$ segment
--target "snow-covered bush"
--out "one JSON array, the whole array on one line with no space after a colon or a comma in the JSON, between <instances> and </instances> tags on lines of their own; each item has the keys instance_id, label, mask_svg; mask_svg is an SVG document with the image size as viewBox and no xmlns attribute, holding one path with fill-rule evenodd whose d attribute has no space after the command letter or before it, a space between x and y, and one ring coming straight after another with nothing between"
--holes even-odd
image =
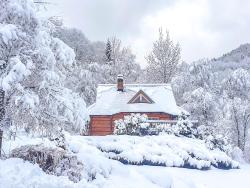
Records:
<instances>
[{"instance_id":1,"label":"snow-covered bush","mask_svg":"<svg viewBox=\"0 0 250 188\"><path fill-rule=\"evenodd\" d=\"M179 115L177 123L172 125L165 123L166 124L151 122L152 123L147 122L148 118L145 114L141 115L142 114L133 114L125 116L124 115L124 119L122 119L115 121L115 125L114 134L121 135L127 135L140 136L165 134L174 135L178 137L185 137L197 139L202 140L206 143L206 147L211 150L218 149L224 152L230 152L230 146L226 138L218 134L214 134L208 126L194 124L190 121L188 115L183 112Z\"/></svg>"},{"instance_id":2,"label":"snow-covered bush","mask_svg":"<svg viewBox=\"0 0 250 188\"><path fill-rule=\"evenodd\" d=\"M65 136L62 128L58 127L58 130L53 133L53 135L51 135L49 139L52 141L54 141L57 147L59 147L65 150L66 150L67 147L65 142L66 140L65 141Z\"/></svg>"},{"instance_id":3,"label":"snow-covered bush","mask_svg":"<svg viewBox=\"0 0 250 188\"><path fill-rule=\"evenodd\" d=\"M91 139L87 139L92 143L99 149L104 152L107 157L111 159L117 160L125 164L158 166L179 167L187 168L204 169L202 170L208 169L212 166L223 169L237 168L239 167L238 163L230 158L227 153L222 151L218 149L211 149L207 147L205 141L200 139L184 137L178 137L174 135L166 135L152 136L143 136L145 137L123 135L121 136L111 136L98 139L100 140Z\"/></svg>"},{"instance_id":4,"label":"snow-covered bush","mask_svg":"<svg viewBox=\"0 0 250 188\"><path fill-rule=\"evenodd\" d=\"M137 114L132 113L132 114L124 116L124 119L117 120L115 121L114 134L121 135L142 135L143 130L147 129L149 127L149 123L146 123L146 122L148 118L146 114L141 114L137 113Z\"/></svg>"},{"instance_id":5,"label":"snow-covered bush","mask_svg":"<svg viewBox=\"0 0 250 188\"><path fill-rule=\"evenodd\" d=\"M192 123L189 119L187 115L183 112L182 111L178 118L178 120L176 124L172 126L173 133L177 136L183 136L192 138L196 138L198 135L197 126Z\"/></svg>"},{"instance_id":6,"label":"snow-covered bush","mask_svg":"<svg viewBox=\"0 0 250 188\"><path fill-rule=\"evenodd\" d=\"M124 119L120 119L115 121L115 125L114 134L123 135L157 135L162 132L169 134L173 134L177 136L182 136L196 138L198 137L198 134L197 125L192 124L187 115L183 112L179 117L177 122L176 124L171 126L170 124L164 123L166 124L151 122L147 122L148 118L146 114L138 114L140 113L135 114L133 113L124 117Z\"/></svg>"},{"instance_id":7,"label":"snow-covered bush","mask_svg":"<svg viewBox=\"0 0 250 188\"><path fill-rule=\"evenodd\" d=\"M76 182L80 181L82 177L81 172L83 169L83 164L79 161L78 161L76 156L69 154L64 150L59 148L52 148L46 147L42 145L26 145L21 147L13 150L12 149L11 157L20 158L26 161L28 161L34 164L38 164L43 170L45 172L49 174L53 174L59 176L63 175L64 176L68 176L71 181Z\"/></svg>"},{"instance_id":8,"label":"snow-covered bush","mask_svg":"<svg viewBox=\"0 0 250 188\"><path fill-rule=\"evenodd\" d=\"M186 114L182 112L178 119L177 123L168 129L168 134L173 134L177 136L184 136L186 137L200 139L205 141L208 148L212 150L215 149L220 149L220 150L225 152L229 152L230 146L228 142L226 137L219 134L215 134L211 129L210 127L203 125L194 124L191 122Z\"/></svg>"},{"instance_id":9,"label":"snow-covered bush","mask_svg":"<svg viewBox=\"0 0 250 188\"><path fill-rule=\"evenodd\" d=\"M214 149L220 149L222 151L226 152L230 152L229 150L231 149L229 144L227 138L222 135L214 135L212 134L208 136L205 139L205 140L207 147L213 150Z\"/></svg>"}]
</instances>

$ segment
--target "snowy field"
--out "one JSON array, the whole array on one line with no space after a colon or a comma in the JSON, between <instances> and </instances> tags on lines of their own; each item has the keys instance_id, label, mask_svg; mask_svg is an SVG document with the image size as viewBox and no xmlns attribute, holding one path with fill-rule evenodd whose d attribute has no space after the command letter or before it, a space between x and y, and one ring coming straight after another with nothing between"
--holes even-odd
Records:
<instances>
[{"instance_id":1,"label":"snowy field","mask_svg":"<svg viewBox=\"0 0 250 188\"><path fill-rule=\"evenodd\" d=\"M214 169L207 171L203 171L192 169L188 169L169 167L138 166L122 165L123 173L115 171L106 179L101 178L97 181L90 183L83 181L79 183L75 184L70 181L65 177L58 177L46 174L38 167L29 163L24 163L19 159L10 159L6 161L0 161L0 165L1 169L0 174L1 188L11 188L15 187L19 188L34 187L44 188L75 187L83 187L128 188L138 188L142 187L147 188L165 188L169 187L174 188L237 188L235 187L244 188L249 188L250 169L250 165L242 165L241 169L227 170L222 170Z\"/></svg>"},{"instance_id":2,"label":"snowy field","mask_svg":"<svg viewBox=\"0 0 250 188\"><path fill-rule=\"evenodd\" d=\"M82 173L82 180L77 183L74 183L64 176L59 176L49 175L42 171L38 165L34 165L28 162L24 162L20 159L13 158L5 160L0 160L0 188L6 188L19 187L24 188L28 187L51 188L63 187L68 188L74 187L109 188L142 188L198 188L233 188L238 187L245 188L249 188L250 169L250 165L241 165L240 169L236 169L224 170L215 168L212 164L208 170L203 170L174 167L158 166L132 165L126 165L113 158L112 154L107 152L108 149L115 151L115 149L121 149L119 155L123 155L135 161L140 161L142 156L147 156L150 158L158 161L163 159L155 156L162 156L171 160L165 160L167 166L171 166L171 164L181 165L186 156L186 152L192 151L194 155L203 156L202 163L209 164L221 154L221 159L237 164L236 162L218 152L209 152L203 147L203 143L193 139L181 138L171 136L143 137L117 136L93 137L71 136L67 134L66 138L69 150L84 164L84 170ZM38 144L42 143L46 146L55 147L55 144L46 139L36 138L22 136L13 141L4 141L3 148L6 154L13 149L28 144ZM170 149L175 146L179 148L179 154ZM201 164L194 160L193 164ZM102 150L106 147L106 151Z\"/></svg>"},{"instance_id":3,"label":"snowy field","mask_svg":"<svg viewBox=\"0 0 250 188\"><path fill-rule=\"evenodd\" d=\"M142 174L153 182L157 182L160 187L164 187L164 180L167 176L171 176L172 180L172 186L177 188L182 187L209 188L237 188L235 187L244 188L249 188L250 186L249 177L250 179L250 165L241 165L241 169L222 170L218 169L212 169L207 171L203 171L192 169L188 169L168 167L161 167L143 166L137 167L139 166L130 166L128 167Z\"/></svg>"}]
</instances>

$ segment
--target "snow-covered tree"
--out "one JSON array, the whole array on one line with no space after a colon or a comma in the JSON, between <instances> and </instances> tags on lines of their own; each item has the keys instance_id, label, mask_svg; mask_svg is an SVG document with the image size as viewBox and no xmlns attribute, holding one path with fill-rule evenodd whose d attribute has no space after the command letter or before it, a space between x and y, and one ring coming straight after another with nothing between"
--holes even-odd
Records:
<instances>
[{"instance_id":1,"label":"snow-covered tree","mask_svg":"<svg viewBox=\"0 0 250 188\"><path fill-rule=\"evenodd\" d=\"M164 34L161 27L160 27L159 32L159 36L158 40L154 42L152 51L146 58L148 65L147 70L148 76L148 81L151 82L166 83L170 82L172 78L176 73L177 66L179 62L180 58L180 48L179 44L174 44L174 43L170 38L169 33L170 32L166 31L166 37Z\"/></svg>"},{"instance_id":2,"label":"snow-covered tree","mask_svg":"<svg viewBox=\"0 0 250 188\"><path fill-rule=\"evenodd\" d=\"M108 38L106 45L105 53L106 57L106 59L109 63L112 59L111 57L112 53L112 49L111 44L109 39Z\"/></svg>"},{"instance_id":3,"label":"snow-covered tree","mask_svg":"<svg viewBox=\"0 0 250 188\"><path fill-rule=\"evenodd\" d=\"M61 40L73 49L76 55L76 62L82 64L88 64L94 61L95 61L94 56L94 50L90 41L87 39L82 31L74 28L69 28L62 26L63 27L58 27L58 28L54 30L53 35L54 36L61 39Z\"/></svg>"},{"instance_id":4,"label":"snow-covered tree","mask_svg":"<svg viewBox=\"0 0 250 188\"><path fill-rule=\"evenodd\" d=\"M234 98L229 104L229 112L230 116L231 124L233 132L232 136L233 136L236 142L238 147L243 151L245 150L245 146L249 135L248 134L248 133L250 129L250 105L249 101L240 99L241 98Z\"/></svg>"},{"instance_id":5,"label":"snow-covered tree","mask_svg":"<svg viewBox=\"0 0 250 188\"><path fill-rule=\"evenodd\" d=\"M212 70L208 60L203 59L193 63L189 65L187 64L182 64L179 70L182 72L173 78L172 83L173 89L176 96L177 101L190 113L192 118L199 120L200 124L204 124L207 126L214 126L214 121L218 118L217 116L218 106L217 87L215 83L216 79L215 79L213 74L211 74Z\"/></svg>"},{"instance_id":6,"label":"snow-covered tree","mask_svg":"<svg viewBox=\"0 0 250 188\"><path fill-rule=\"evenodd\" d=\"M71 72L71 77L67 81L67 86L81 95L89 106L91 104L94 102L96 95L96 90L97 84L102 83L115 83L117 78L117 74L123 74L126 79L126 82L136 82L140 74L140 68L139 64L135 63L135 55L131 52L130 48L122 47L120 40L114 37L108 40L106 46L104 42L93 42L89 41L81 31L74 29L70 29L62 26L53 30L53 35L61 39L75 51L76 55L76 63Z\"/></svg>"},{"instance_id":7,"label":"snow-covered tree","mask_svg":"<svg viewBox=\"0 0 250 188\"><path fill-rule=\"evenodd\" d=\"M198 136L197 126L192 123L189 119L187 115L183 112L178 116L178 120L176 124L172 126L173 133L178 136L183 136L193 138L199 137Z\"/></svg>"},{"instance_id":8,"label":"snow-covered tree","mask_svg":"<svg viewBox=\"0 0 250 188\"><path fill-rule=\"evenodd\" d=\"M216 97L211 93L203 88L201 88L201 87L189 92L185 92L185 93L183 96L185 100L186 103L184 104L183 105L184 108L190 112L193 117L203 124L204 124L207 126L212 126L213 124L213 122L216 117L215 112L216 114Z\"/></svg>"},{"instance_id":9,"label":"snow-covered tree","mask_svg":"<svg viewBox=\"0 0 250 188\"><path fill-rule=\"evenodd\" d=\"M73 50L60 40L51 36L50 32L51 28L48 20L42 18L38 16L34 3L29 0L20 0L16 1L12 0L2 0L0 4L0 44L1 62L4 68L0 77L1 86L6 95L5 102L6 118L9 118L13 124L43 135L53 134L53 130L59 126L67 129L76 131L85 127L86 109L84 100L79 97L79 95L66 87L66 80L71 76L70 73L75 64L75 54Z\"/></svg>"},{"instance_id":10,"label":"snow-covered tree","mask_svg":"<svg viewBox=\"0 0 250 188\"><path fill-rule=\"evenodd\" d=\"M240 68L233 71L230 76L229 76L223 80L223 87L225 88L223 91L225 98L225 100L227 104L224 109L226 114L227 114L226 119L228 120L228 124L232 126L228 128L232 129L231 134L231 135L236 144L240 149L244 151L245 150L245 146L248 138L248 131L250 127L250 96L249 98L250 90L250 75L248 71L244 69Z\"/></svg>"},{"instance_id":11,"label":"snow-covered tree","mask_svg":"<svg viewBox=\"0 0 250 188\"><path fill-rule=\"evenodd\" d=\"M236 97L248 99L250 99L249 93L250 93L250 72L244 69L240 68L238 69L237 69L232 72L231 71L231 75L223 80L224 91L229 98L232 99Z\"/></svg>"},{"instance_id":12,"label":"snow-covered tree","mask_svg":"<svg viewBox=\"0 0 250 188\"><path fill-rule=\"evenodd\" d=\"M4 107L5 104L4 103L5 99L4 101L5 97L5 92L1 87L0 92L0 127L1 129L1 125L3 118L4 120L5 112L5 105Z\"/></svg>"},{"instance_id":13,"label":"snow-covered tree","mask_svg":"<svg viewBox=\"0 0 250 188\"><path fill-rule=\"evenodd\" d=\"M76 92L85 100L87 105L94 103L96 96L96 89L98 84L101 83L105 83L104 74L103 70L101 65L97 63L92 63L85 66L86 67L79 66L75 66L73 69L71 78L67 80L67 84L69 88L70 88Z\"/></svg>"},{"instance_id":14,"label":"snow-covered tree","mask_svg":"<svg viewBox=\"0 0 250 188\"><path fill-rule=\"evenodd\" d=\"M249 142L249 136L248 132L249 128L249 124L250 84L249 85L250 78L249 65L247 64L249 52L245 50L249 48L245 45L243 45L220 58L211 60L201 60L188 64L182 64L178 69L178 73L172 80L172 86L177 100L180 105L190 112L192 119L196 119L199 120L199 124L204 125L205 129L209 129L209 134L213 136L213 141L218 139L218 135L223 135L232 145L241 149L246 157L250 147ZM240 59L244 56L247 58Z\"/></svg>"},{"instance_id":15,"label":"snow-covered tree","mask_svg":"<svg viewBox=\"0 0 250 188\"><path fill-rule=\"evenodd\" d=\"M122 47L122 43L121 40L117 39L116 37L112 37L110 40L111 50L109 50L111 53L110 61L107 61L105 65L103 66L106 83L115 83L117 78L117 75L121 74L125 77L127 82L136 82L139 76L140 70L140 66L135 61L135 55L134 55L129 47Z\"/></svg>"}]
</instances>

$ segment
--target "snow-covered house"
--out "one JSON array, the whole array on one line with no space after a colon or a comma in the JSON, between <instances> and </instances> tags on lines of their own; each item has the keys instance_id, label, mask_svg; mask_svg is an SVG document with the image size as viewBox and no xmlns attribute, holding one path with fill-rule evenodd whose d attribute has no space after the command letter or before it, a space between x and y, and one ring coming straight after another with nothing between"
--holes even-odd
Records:
<instances>
[{"instance_id":1,"label":"snow-covered house","mask_svg":"<svg viewBox=\"0 0 250 188\"><path fill-rule=\"evenodd\" d=\"M117 84L102 84L98 85L96 102L88 108L89 113L90 117L90 135L107 135L113 133L114 125L114 121L122 118L126 115L133 113L147 114L148 118L152 120L173 120L184 110L177 106L172 90L171 86L168 84L124 84L123 77L120 75L117 80Z\"/></svg>"}]
</instances>

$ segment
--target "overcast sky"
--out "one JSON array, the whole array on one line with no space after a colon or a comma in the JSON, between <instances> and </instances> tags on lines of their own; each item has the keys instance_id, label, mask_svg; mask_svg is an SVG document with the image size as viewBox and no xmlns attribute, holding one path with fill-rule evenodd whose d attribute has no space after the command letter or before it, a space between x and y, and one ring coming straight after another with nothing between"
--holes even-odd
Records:
<instances>
[{"instance_id":1,"label":"overcast sky","mask_svg":"<svg viewBox=\"0 0 250 188\"><path fill-rule=\"evenodd\" d=\"M202 58L208 58L217 57L239 46L240 44L250 42L250 0L50 0L55 2L51 9L55 14L63 17L65 25L81 29L90 40L105 40L111 36L115 36L121 39L124 44L130 46L133 50L137 57L137 61L145 66L145 55L151 50L153 41L157 38L159 26L169 30L171 38L176 42L180 43L182 50L181 55L183 60L189 62Z\"/></svg>"}]
</instances>

